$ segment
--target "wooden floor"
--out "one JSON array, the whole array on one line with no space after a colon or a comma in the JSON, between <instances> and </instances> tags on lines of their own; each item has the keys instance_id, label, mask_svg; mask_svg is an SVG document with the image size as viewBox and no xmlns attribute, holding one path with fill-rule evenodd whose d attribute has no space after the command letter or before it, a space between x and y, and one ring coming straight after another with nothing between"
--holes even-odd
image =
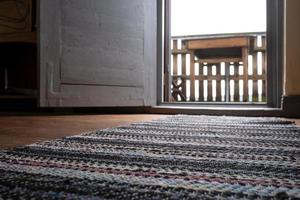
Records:
<instances>
[{"instance_id":1,"label":"wooden floor","mask_svg":"<svg viewBox=\"0 0 300 200\"><path fill-rule=\"evenodd\" d=\"M134 114L130 115L76 115L54 116L0 116L0 148L11 148L24 145L47 140L59 138L65 136L75 135L83 132L129 124L134 122L145 121L162 118L168 116L166 115ZM297 124L300 125L300 119L290 119L297 122Z\"/></svg>"},{"instance_id":2,"label":"wooden floor","mask_svg":"<svg viewBox=\"0 0 300 200\"><path fill-rule=\"evenodd\" d=\"M145 121L166 117L165 115L134 114L136 115L78 115L56 116L0 116L0 148L10 148L24 145L47 140L59 138L61 137L79 134L83 132L129 124L134 122Z\"/></svg>"}]
</instances>

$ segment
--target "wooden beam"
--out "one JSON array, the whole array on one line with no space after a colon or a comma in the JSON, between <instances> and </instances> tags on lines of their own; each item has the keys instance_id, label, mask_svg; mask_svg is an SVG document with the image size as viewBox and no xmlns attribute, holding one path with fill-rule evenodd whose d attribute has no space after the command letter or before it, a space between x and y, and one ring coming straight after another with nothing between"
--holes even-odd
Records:
<instances>
[{"instance_id":1,"label":"wooden beam","mask_svg":"<svg viewBox=\"0 0 300 200\"><path fill-rule=\"evenodd\" d=\"M188 50L184 49L173 49L172 52L172 54L187 54L190 52Z\"/></svg>"},{"instance_id":2,"label":"wooden beam","mask_svg":"<svg viewBox=\"0 0 300 200\"><path fill-rule=\"evenodd\" d=\"M240 47L247 47L249 44L249 37L236 37L232 38L211 38L207 39L189 40L187 43L187 48L190 49L202 49L217 48L221 48Z\"/></svg>"},{"instance_id":3,"label":"wooden beam","mask_svg":"<svg viewBox=\"0 0 300 200\"><path fill-rule=\"evenodd\" d=\"M200 75L202 74L194 76L195 78L195 80L224 80L226 79L226 75L209 75L211 76L205 75ZM248 79L253 80L266 80L265 77L265 75L248 75ZM241 80L245 77L242 75L228 75L228 77L230 80L234 80L237 79ZM189 80L190 80L190 76L188 75L175 75L171 77L178 78L183 78Z\"/></svg>"},{"instance_id":4,"label":"wooden beam","mask_svg":"<svg viewBox=\"0 0 300 200\"><path fill-rule=\"evenodd\" d=\"M222 57L218 58L210 58L204 59L206 58L197 60L194 62L203 63L214 64L218 64L222 62L241 62L242 60L242 58L234 57Z\"/></svg>"}]
</instances>

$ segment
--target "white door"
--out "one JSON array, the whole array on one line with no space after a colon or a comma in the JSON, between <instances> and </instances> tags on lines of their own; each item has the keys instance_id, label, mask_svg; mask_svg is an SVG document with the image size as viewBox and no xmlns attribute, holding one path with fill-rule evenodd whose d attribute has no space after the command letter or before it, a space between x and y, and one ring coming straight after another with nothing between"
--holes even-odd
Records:
<instances>
[{"instance_id":1,"label":"white door","mask_svg":"<svg viewBox=\"0 0 300 200\"><path fill-rule=\"evenodd\" d=\"M156 98L156 0L40 0L39 11L39 49L40 71L40 107L112 106L150 106L155 104Z\"/></svg>"}]
</instances>

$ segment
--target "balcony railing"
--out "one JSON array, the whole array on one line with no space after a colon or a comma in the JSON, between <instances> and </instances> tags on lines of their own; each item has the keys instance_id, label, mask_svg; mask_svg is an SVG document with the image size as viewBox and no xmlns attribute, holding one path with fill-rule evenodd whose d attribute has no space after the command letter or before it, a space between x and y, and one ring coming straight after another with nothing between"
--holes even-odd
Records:
<instances>
[{"instance_id":1,"label":"balcony railing","mask_svg":"<svg viewBox=\"0 0 300 200\"><path fill-rule=\"evenodd\" d=\"M165 74L164 100L167 102L259 102L263 103L266 102L266 37L265 33L249 33L245 34L226 35L204 36L194 36L172 37L171 50L171 66L170 72Z\"/></svg>"}]
</instances>

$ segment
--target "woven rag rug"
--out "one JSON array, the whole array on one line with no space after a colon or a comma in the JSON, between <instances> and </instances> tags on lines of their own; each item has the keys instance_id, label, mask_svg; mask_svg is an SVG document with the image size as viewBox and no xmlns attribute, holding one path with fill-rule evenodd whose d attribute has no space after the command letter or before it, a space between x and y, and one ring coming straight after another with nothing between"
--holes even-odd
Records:
<instances>
[{"instance_id":1,"label":"woven rag rug","mask_svg":"<svg viewBox=\"0 0 300 200\"><path fill-rule=\"evenodd\" d=\"M291 122L280 120L276 118L263 118L200 116L194 116L177 115L162 119L119 127L101 130L55 140L38 143L10 150L0 150L0 199L167 199L300 199L300 129Z\"/></svg>"}]
</instances>

